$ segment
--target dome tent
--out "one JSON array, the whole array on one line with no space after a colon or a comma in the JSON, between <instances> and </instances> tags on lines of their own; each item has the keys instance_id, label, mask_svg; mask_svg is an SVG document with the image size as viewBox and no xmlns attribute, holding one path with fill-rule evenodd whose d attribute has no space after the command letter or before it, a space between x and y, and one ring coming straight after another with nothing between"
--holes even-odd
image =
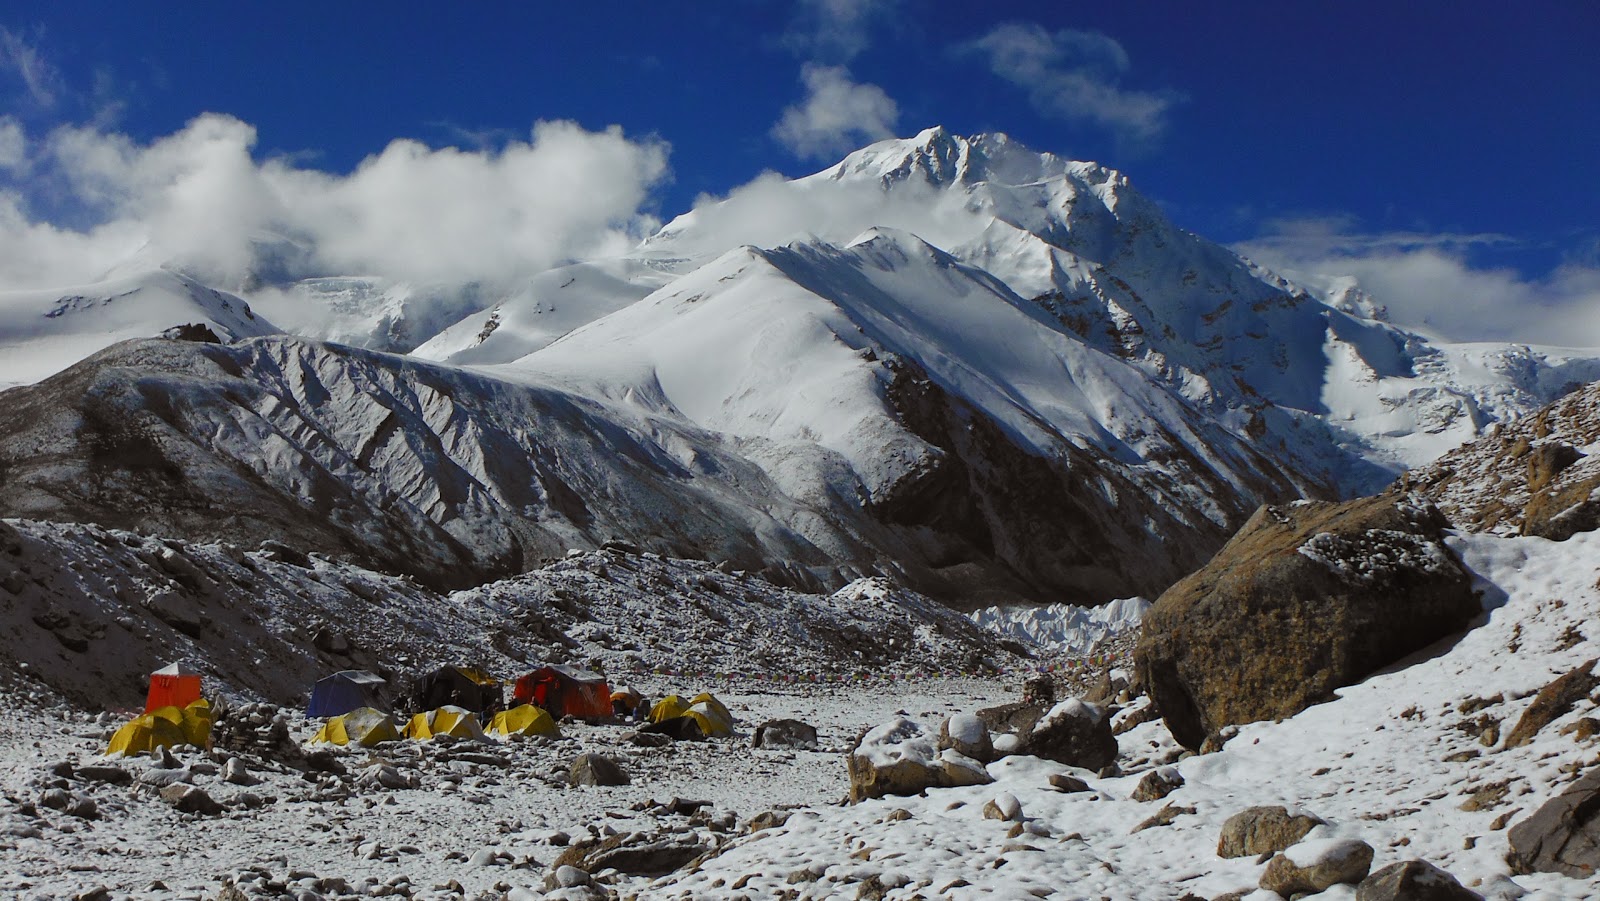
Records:
<instances>
[{"instance_id":1,"label":"dome tent","mask_svg":"<svg viewBox=\"0 0 1600 901\"><path fill-rule=\"evenodd\" d=\"M330 718L311 739L311 743L327 743L343 746L352 744L362 747L372 747L383 742L399 740L401 736L390 716L382 711L371 707L363 707Z\"/></svg>"},{"instance_id":2,"label":"dome tent","mask_svg":"<svg viewBox=\"0 0 1600 901\"><path fill-rule=\"evenodd\" d=\"M347 670L332 674L315 683L306 711L308 717L329 717L341 715L360 708L382 708L387 706L383 701L383 688L388 684L383 678L365 670Z\"/></svg>"}]
</instances>

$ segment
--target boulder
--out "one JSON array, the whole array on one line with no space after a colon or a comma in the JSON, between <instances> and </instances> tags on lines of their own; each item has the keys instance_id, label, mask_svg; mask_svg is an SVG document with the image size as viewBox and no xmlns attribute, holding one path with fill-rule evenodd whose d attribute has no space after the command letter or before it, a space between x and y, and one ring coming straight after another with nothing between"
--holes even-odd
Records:
<instances>
[{"instance_id":1,"label":"boulder","mask_svg":"<svg viewBox=\"0 0 1600 901\"><path fill-rule=\"evenodd\" d=\"M77 769L76 774L79 778L90 781L102 782L114 785L127 785L133 781L133 775L127 770L119 766L104 764L91 764Z\"/></svg>"},{"instance_id":2,"label":"boulder","mask_svg":"<svg viewBox=\"0 0 1600 901\"><path fill-rule=\"evenodd\" d=\"M1554 872L1577 878L1592 878L1600 867L1600 768L1595 768L1510 829L1508 861L1514 873Z\"/></svg>"},{"instance_id":3,"label":"boulder","mask_svg":"<svg viewBox=\"0 0 1600 901\"><path fill-rule=\"evenodd\" d=\"M1139 802L1146 802L1162 799L1184 784L1184 780L1175 767L1162 767L1144 774L1131 796L1132 800Z\"/></svg>"},{"instance_id":4,"label":"boulder","mask_svg":"<svg viewBox=\"0 0 1600 901\"><path fill-rule=\"evenodd\" d=\"M1090 787L1083 779L1064 773L1053 773L1048 776L1048 785L1052 790L1063 793L1076 793L1089 791Z\"/></svg>"},{"instance_id":5,"label":"boulder","mask_svg":"<svg viewBox=\"0 0 1600 901\"><path fill-rule=\"evenodd\" d=\"M1340 503L1300 502L1285 507L1263 506L1207 565L1166 590L1147 614L1135 653L1136 679L1152 696L1177 741L1198 750L1208 736L1229 725L1289 717L1381 668L1467 627L1482 610L1469 578L1443 540L1444 519L1435 508L1382 496Z\"/></svg>"},{"instance_id":6,"label":"boulder","mask_svg":"<svg viewBox=\"0 0 1600 901\"><path fill-rule=\"evenodd\" d=\"M1020 743L1019 752L1068 765L1096 771L1114 762L1118 751L1118 745L1111 730L1110 719L1101 708L1074 698L1070 698L1055 705L1043 713Z\"/></svg>"},{"instance_id":7,"label":"boulder","mask_svg":"<svg viewBox=\"0 0 1600 901\"><path fill-rule=\"evenodd\" d=\"M995 755L1021 754L1036 756L1071 766L1097 771L1114 762L1117 752L1117 742L1111 731L1110 718L1099 708L1075 698L1069 698L1046 709L1030 703L1017 703L979 710L976 716L990 732L996 733L992 740Z\"/></svg>"},{"instance_id":8,"label":"boulder","mask_svg":"<svg viewBox=\"0 0 1600 901\"><path fill-rule=\"evenodd\" d=\"M569 766L568 784L575 786L615 786L628 785L630 781L628 774L613 760L607 756L595 753L585 753L577 756Z\"/></svg>"},{"instance_id":9,"label":"boulder","mask_svg":"<svg viewBox=\"0 0 1600 901\"><path fill-rule=\"evenodd\" d=\"M1592 659L1554 680L1539 691L1533 702L1520 718L1505 740L1505 747L1510 748L1528 744L1543 727L1570 711L1575 703L1588 697L1600 680L1593 672L1597 659Z\"/></svg>"},{"instance_id":10,"label":"boulder","mask_svg":"<svg viewBox=\"0 0 1600 901\"><path fill-rule=\"evenodd\" d=\"M767 721L758 726L752 738L752 747L760 749L800 750L815 751L818 747L818 736L816 728L797 719L777 719Z\"/></svg>"},{"instance_id":11,"label":"boulder","mask_svg":"<svg viewBox=\"0 0 1600 901\"><path fill-rule=\"evenodd\" d=\"M191 637L198 637L203 629L203 619L195 601L176 591L170 590L158 590L146 598L144 607L164 622L178 631Z\"/></svg>"},{"instance_id":12,"label":"boulder","mask_svg":"<svg viewBox=\"0 0 1600 901\"><path fill-rule=\"evenodd\" d=\"M1279 853L1270 860L1259 882L1260 887L1288 898L1300 893L1318 893L1338 884L1355 884L1361 882L1368 874L1374 854L1372 847L1363 841L1348 839L1324 839L1301 842Z\"/></svg>"},{"instance_id":13,"label":"boulder","mask_svg":"<svg viewBox=\"0 0 1600 901\"><path fill-rule=\"evenodd\" d=\"M1356 901L1484 901L1482 896L1461 886L1457 880L1448 873L1424 861L1415 859L1389 865L1370 874L1357 886Z\"/></svg>"},{"instance_id":14,"label":"boulder","mask_svg":"<svg viewBox=\"0 0 1600 901\"><path fill-rule=\"evenodd\" d=\"M991 761L996 759L990 735L982 720L971 714L956 714L945 720L941 726L938 744L939 749L951 749L967 757L980 761Z\"/></svg>"},{"instance_id":15,"label":"boulder","mask_svg":"<svg viewBox=\"0 0 1600 901\"><path fill-rule=\"evenodd\" d=\"M694 834L664 836L635 833L624 833L608 837L598 842L586 842L567 848L552 865L556 868L569 867L582 871L597 873L608 869L637 876L660 876L679 869L708 850L708 846L696 838Z\"/></svg>"},{"instance_id":16,"label":"boulder","mask_svg":"<svg viewBox=\"0 0 1600 901\"><path fill-rule=\"evenodd\" d=\"M980 784L992 781L982 764L951 749L938 750L935 736L922 724L903 718L898 718L864 733L846 758L852 802L890 795L915 795L928 788Z\"/></svg>"},{"instance_id":17,"label":"boulder","mask_svg":"<svg viewBox=\"0 0 1600 901\"><path fill-rule=\"evenodd\" d=\"M1216 853L1223 858L1252 856L1281 851L1297 843L1317 825L1323 825L1324 821L1315 816L1301 813L1291 814L1284 806L1256 806L1237 813L1224 822Z\"/></svg>"},{"instance_id":18,"label":"boulder","mask_svg":"<svg viewBox=\"0 0 1600 901\"><path fill-rule=\"evenodd\" d=\"M201 788L185 783L175 783L160 789L160 797L180 812L193 813L214 816L222 813L222 806Z\"/></svg>"}]
</instances>

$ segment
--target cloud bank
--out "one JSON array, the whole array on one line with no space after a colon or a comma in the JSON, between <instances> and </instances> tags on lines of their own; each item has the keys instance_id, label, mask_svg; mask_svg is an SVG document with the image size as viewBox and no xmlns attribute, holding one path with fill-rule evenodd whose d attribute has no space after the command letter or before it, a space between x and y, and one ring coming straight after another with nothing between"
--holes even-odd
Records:
<instances>
[{"instance_id":1,"label":"cloud bank","mask_svg":"<svg viewBox=\"0 0 1600 901\"><path fill-rule=\"evenodd\" d=\"M1150 142L1162 134L1173 95L1123 89L1118 82L1131 66L1128 54L1119 42L1101 33L1065 29L1052 33L1035 23L1005 23L965 46L965 51L986 57L990 69L999 77L1027 91L1031 103L1041 115L1104 126L1124 140Z\"/></svg>"},{"instance_id":2,"label":"cloud bank","mask_svg":"<svg viewBox=\"0 0 1600 901\"><path fill-rule=\"evenodd\" d=\"M801 77L807 92L802 102L787 108L771 132L773 137L801 159L826 159L836 157L867 143L893 137L899 114L897 104L877 85L855 83L846 68L823 66L809 63L802 67Z\"/></svg>"},{"instance_id":3,"label":"cloud bank","mask_svg":"<svg viewBox=\"0 0 1600 901\"><path fill-rule=\"evenodd\" d=\"M1389 319L1397 324L1424 329L1457 341L1514 341L1561 346L1600 346L1600 267L1577 262L1560 265L1542 277L1529 277L1511 268L1474 265L1467 256L1470 248L1515 243L1503 235L1405 232L1363 233L1350 220L1318 218L1272 222L1264 236L1235 246L1235 250L1309 287L1322 287L1338 277L1353 277L1387 309Z\"/></svg>"},{"instance_id":4,"label":"cloud bank","mask_svg":"<svg viewBox=\"0 0 1600 901\"><path fill-rule=\"evenodd\" d=\"M591 132L571 122L538 122L528 138L487 150L433 149L411 140L397 140L346 175L304 167L288 159L255 160L256 129L233 117L206 113L178 132L145 144L91 127L65 125L33 140L14 120L0 119L0 289L53 286L94 280L113 270L173 263L228 286L247 285L266 272L292 277L362 273L424 283L505 282L575 257L620 252L654 229L657 220L640 212L654 186L667 177L667 144L655 139L631 140L617 127ZM3 172L25 170L30 177L6 182Z\"/></svg>"}]
</instances>

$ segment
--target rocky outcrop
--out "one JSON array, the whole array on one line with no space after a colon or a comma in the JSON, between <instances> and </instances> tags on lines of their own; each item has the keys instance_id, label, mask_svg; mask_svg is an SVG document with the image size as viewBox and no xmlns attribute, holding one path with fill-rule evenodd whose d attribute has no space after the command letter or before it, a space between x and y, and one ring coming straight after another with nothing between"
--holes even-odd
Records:
<instances>
[{"instance_id":1,"label":"rocky outcrop","mask_svg":"<svg viewBox=\"0 0 1600 901\"><path fill-rule=\"evenodd\" d=\"M1508 837L1510 848L1508 859L1514 873L1554 872L1581 879L1591 879L1600 869L1600 769L1593 769L1564 791L1511 828Z\"/></svg>"},{"instance_id":2,"label":"rocky outcrop","mask_svg":"<svg viewBox=\"0 0 1600 901\"><path fill-rule=\"evenodd\" d=\"M1445 522L1435 510L1382 496L1341 503L1301 502L1285 507L1263 507L1205 567L1165 591L1146 617L1135 657L1139 680L1153 696L1176 740L1193 750L1224 726L1292 716L1309 705L1330 699L1334 688L1346 685L1466 627L1481 608L1465 571L1441 540Z\"/></svg>"},{"instance_id":3,"label":"rocky outcrop","mask_svg":"<svg viewBox=\"0 0 1600 901\"><path fill-rule=\"evenodd\" d=\"M1600 527L1600 457L1582 450L1600 441L1600 382L1583 387L1531 414L1496 427L1491 434L1453 450L1439 459L1402 477L1396 489L1433 501L1459 529L1506 535L1521 534L1559 540Z\"/></svg>"}]
</instances>

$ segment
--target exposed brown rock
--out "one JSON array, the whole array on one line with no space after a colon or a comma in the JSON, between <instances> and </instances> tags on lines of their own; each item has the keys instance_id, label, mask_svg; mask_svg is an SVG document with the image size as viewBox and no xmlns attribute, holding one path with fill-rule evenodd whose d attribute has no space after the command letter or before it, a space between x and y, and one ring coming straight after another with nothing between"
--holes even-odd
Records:
<instances>
[{"instance_id":1,"label":"exposed brown rock","mask_svg":"<svg viewBox=\"0 0 1600 901\"><path fill-rule=\"evenodd\" d=\"M1249 808L1230 817L1223 825L1217 851L1221 858L1234 858L1280 851L1298 842L1316 826L1324 823L1320 818L1307 814L1290 814L1284 806L1259 806Z\"/></svg>"},{"instance_id":2,"label":"exposed brown rock","mask_svg":"<svg viewBox=\"0 0 1600 901\"><path fill-rule=\"evenodd\" d=\"M1147 616L1135 655L1138 677L1159 706L1175 738L1193 750L1224 726L1292 716L1306 707L1331 698L1333 691L1465 627L1481 610L1464 570L1441 540L1445 522L1434 509L1382 496L1341 503L1308 502L1260 509L1211 562L1164 593Z\"/></svg>"},{"instance_id":3,"label":"exposed brown rock","mask_svg":"<svg viewBox=\"0 0 1600 901\"><path fill-rule=\"evenodd\" d=\"M1505 746L1509 748L1528 744L1538 732L1551 722L1568 712L1576 702L1588 696L1600 682L1600 678L1592 673L1597 660L1592 659L1556 679L1541 689L1532 704L1523 714L1505 740Z\"/></svg>"}]
</instances>

